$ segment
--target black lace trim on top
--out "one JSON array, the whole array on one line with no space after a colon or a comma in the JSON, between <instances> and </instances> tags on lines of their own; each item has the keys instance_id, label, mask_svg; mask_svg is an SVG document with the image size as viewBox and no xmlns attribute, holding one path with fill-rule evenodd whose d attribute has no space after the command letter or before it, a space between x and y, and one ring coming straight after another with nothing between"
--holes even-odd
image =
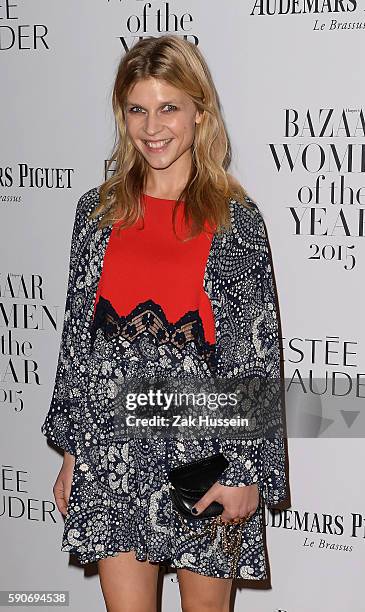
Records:
<instances>
[{"instance_id":1,"label":"black lace trim on top","mask_svg":"<svg viewBox=\"0 0 365 612\"><path fill-rule=\"evenodd\" d=\"M120 316L115 310L110 301L103 297L99 296L91 329L91 340L93 346L97 329L101 328L107 340L117 337L133 342L141 333L148 332L154 336L159 344L170 343L181 349L188 343L192 341L196 344L199 353L207 359L210 369L215 367L215 343L208 342L205 338L204 327L198 310L192 310L188 311L174 323L169 322L161 306L150 299L140 303L134 307L128 315Z\"/></svg>"}]
</instances>

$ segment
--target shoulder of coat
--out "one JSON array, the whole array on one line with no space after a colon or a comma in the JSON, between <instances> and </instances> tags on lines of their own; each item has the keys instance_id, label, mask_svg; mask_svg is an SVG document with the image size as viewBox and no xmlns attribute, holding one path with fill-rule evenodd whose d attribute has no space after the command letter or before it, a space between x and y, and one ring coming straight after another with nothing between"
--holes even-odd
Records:
<instances>
[{"instance_id":1,"label":"shoulder of coat","mask_svg":"<svg viewBox=\"0 0 365 612\"><path fill-rule=\"evenodd\" d=\"M231 198L230 200L231 218L233 233L239 233L245 230L247 231L251 227L257 231L258 227L263 225L264 222L262 214L257 203L248 196L246 196L244 201Z\"/></svg>"},{"instance_id":2,"label":"shoulder of coat","mask_svg":"<svg viewBox=\"0 0 365 612\"><path fill-rule=\"evenodd\" d=\"M99 200L99 187L94 187L83 194L80 198L78 202L77 209L80 213L87 214L92 211L95 206Z\"/></svg>"},{"instance_id":3,"label":"shoulder of coat","mask_svg":"<svg viewBox=\"0 0 365 612\"><path fill-rule=\"evenodd\" d=\"M90 220L87 218L97 204L99 200L99 189L100 188L96 187L89 190L82 195L79 199L76 207L75 218L75 225L79 233L92 225L96 224L98 219L97 218Z\"/></svg>"}]
</instances>

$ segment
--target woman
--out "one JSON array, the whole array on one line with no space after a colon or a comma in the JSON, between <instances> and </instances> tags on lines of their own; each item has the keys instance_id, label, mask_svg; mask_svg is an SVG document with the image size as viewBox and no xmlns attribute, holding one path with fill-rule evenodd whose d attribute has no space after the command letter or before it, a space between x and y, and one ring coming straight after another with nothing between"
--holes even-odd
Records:
<instances>
[{"instance_id":1,"label":"woman","mask_svg":"<svg viewBox=\"0 0 365 612\"><path fill-rule=\"evenodd\" d=\"M224 437L180 440L133 436L115 439L115 397L127 382L165 374L177 379L191 373L198 379L215 377L274 380L280 376L277 314L267 236L259 209L228 171L230 149L213 81L203 56L194 45L175 36L149 37L136 43L120 61L113 92L113 106L117 127L117 142L107 170L115 163L114 173L102 186L88 191L78 202L71 244L70 271L61 344L52 402L41 432L65 450L64 463L53 489L59 511L66 516L62 549L78 556L81 564L97 561L102 590L108 611L155 610L158 568L163 562L177 569L182 610L228 610L232 579L240 577L258 580L267 576L263 534L263 500L269 507L286 497L283 435L245 440ZM222 451L230 464L195 506L196 515L190 519L182 518L170 501L169 469ZM268 394L265 390L265 422L282 432L280 400L267 402ZM207 520L198 516L215 500L224 508L214 531L206 529ZM241 540L236 540L235 554L224 546L223 535L240 527Z\"/></svg>"}]
</instances>

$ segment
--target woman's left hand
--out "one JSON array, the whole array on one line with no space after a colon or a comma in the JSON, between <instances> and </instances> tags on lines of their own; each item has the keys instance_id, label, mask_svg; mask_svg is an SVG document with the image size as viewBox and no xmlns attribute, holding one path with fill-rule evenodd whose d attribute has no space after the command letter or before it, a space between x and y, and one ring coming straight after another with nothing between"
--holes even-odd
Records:
<instances>
[{"instance_id":1,"label":"woman's left hand","mask_svg":"<svg viewBox=\"0 0 365 612\"><path fill-rule=\"evenodd\" d=\"M259 503L259 492L257 484L238 487L221 485L219 482L215 482L194 506L199 512L193 516L198 516L211 502L216 501L222 504L224 508L221 517L222 522L230 522L236 519L245 518L248 520L255 512Z\"/></svg>"}]
</instances>

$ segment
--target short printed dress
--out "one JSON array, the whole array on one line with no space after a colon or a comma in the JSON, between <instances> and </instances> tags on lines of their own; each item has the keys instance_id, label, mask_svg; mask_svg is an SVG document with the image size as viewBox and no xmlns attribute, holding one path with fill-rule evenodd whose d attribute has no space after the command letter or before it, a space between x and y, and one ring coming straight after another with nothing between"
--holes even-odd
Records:
<instances>
[{"instance_id":1,"label":"short printed dress","mask_svg":"<svg viewBox=\"0 0 365 612\"><path fill-rule=\"evenodd\" d=\"M213 233L205 230L192 240L180 241L174 233L172 213L175 200L162 199L144 194L144 217L132 226L118 233L118 222L114 224L106 250L95 300L92 330L92 348L88 363L88 404L84 424L90 423L90 429L83 438L90 441L90 461L86 461L75 470L64 528L62 550L74 554L83 565L133 549L137 560L163 563L174 568L186 568L203 575L222 578L241 577L267 577L263 549L260 505L245 527L237 566L232 574L232 555L223 551L221 529L216 530L214 538L206 530L207 521L199 518L185 519L173 508L169 494L168 469L220 451L218 439L178 441L173 444L169 438L128 436L114 440L113 402L115 395L114 382L158 376L159 371L178 377L189 371L189 363L195 363L194 376L203 377L214 376L215 354L215 323L210 301L203 288L203 278ZM184 237L186 229L181 206L177 208L176 227L178 236ZM196 372L197 363L202 370Z\"/></svg>"}]
</instances>

